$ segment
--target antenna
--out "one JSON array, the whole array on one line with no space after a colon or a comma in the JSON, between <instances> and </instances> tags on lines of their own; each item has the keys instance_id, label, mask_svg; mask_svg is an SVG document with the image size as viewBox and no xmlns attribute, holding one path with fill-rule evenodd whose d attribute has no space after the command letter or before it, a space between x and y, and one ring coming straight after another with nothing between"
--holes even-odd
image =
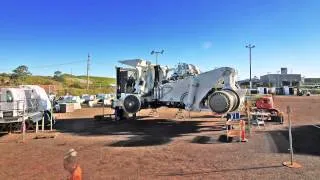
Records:
<instances>
[{"instance_id":1,"label":"antenna","mask_svg":"<svg viewBox=\"0 0 320 180\"><path fill-rule=\"evenodd\" d=\"M156 58L156 65L158 65L158 54L163 54L164 52L164 50L158 51L153 50L153 52L152 50L150 54L153 55L155 54Z\"/></svg>"}]
</instances>

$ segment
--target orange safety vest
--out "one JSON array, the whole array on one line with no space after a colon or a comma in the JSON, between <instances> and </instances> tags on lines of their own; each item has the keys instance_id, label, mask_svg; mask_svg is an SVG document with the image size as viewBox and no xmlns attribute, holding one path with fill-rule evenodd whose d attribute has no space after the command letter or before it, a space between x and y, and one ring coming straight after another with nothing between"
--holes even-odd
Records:
<instances>
[{"instance_id":1,"label":"orange safety vest","mask_svg":"<svg viewBox=\"0 0 320 180\"><path fill-rule=\"evenodd\" d=\"M70 180L82 180L82 168L81 170L80 166L77 166L73 172L70 178Z\"/></svg>"}]
</instances>

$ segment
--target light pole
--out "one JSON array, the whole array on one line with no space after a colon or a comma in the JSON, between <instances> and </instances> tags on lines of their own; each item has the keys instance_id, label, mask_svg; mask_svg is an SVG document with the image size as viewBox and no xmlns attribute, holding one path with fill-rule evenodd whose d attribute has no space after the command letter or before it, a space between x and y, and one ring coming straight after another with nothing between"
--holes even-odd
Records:
<instances>
[{"instance_id":1,"label":"light pole","mask_svg":"<svg viewBox=\"0 0 320 180\"><path fill-rule=\"evenodd\" d=\"M158 65L158 54L163 54L164 50L160 51L153 51L155 50L151 51L151 55L154 55L155 53L156 59L156 65Z\"/></svg>"},{"instance_id":2,"label":"light pole","mask_svg":"<svg viewBox=\"0 0 320 180\"><path fill-rule=\"evenodd\" d=\"M277 75L278 73L277 78L277 87L280 87L280 81L279 83L280 75L280 71L277 71Z\"/></svg>"},{"instance_id":3,"label":"light pole","mask_svg":"<svg viewBox=\"0 0 320 180\"><path fill-rule=\"evenodd\" d=\"M245 48L249 48L249 57L250 71L250 89L252 89L252 85L251 72L251 49L256 47L254 46L256 45L252 45L250 44L245 46L247 47Z\"/></svg>"}]
</instances>

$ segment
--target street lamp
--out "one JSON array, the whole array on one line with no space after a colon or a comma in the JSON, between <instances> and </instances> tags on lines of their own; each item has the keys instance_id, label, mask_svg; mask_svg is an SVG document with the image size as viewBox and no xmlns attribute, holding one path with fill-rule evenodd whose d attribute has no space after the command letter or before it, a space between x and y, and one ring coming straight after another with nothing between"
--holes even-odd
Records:
<instances>
[{"instance_id":1,"label":"street lamp","mask_svg":"<svg viewBox=\"0 0 320 180\"><path fill-rule=\"evenodd\" d=\"M278 73L277 78L277 87L280 87L280 81L279 83L280 75L280 71L277 71L277 75Z\"/></svg>"},{"instance_id":2,"label":"street lamp","mask_svg":"<svg viewBox=\"0 0 320 180\"><path fill-rule=\"evenodd\" d=\"M252 85L251 72L251 49L256 47L254 46L256 45L252 45L250 44L245 46L247 47L245 48L249 48L249 57L250 71L250 89L252 89Z\"/></svg>"},{"instance_id":3,"label":"street lamp","mask_svg":"<svg viewBox=\"0 0 320 180\"><path fill-rule=\"evenodd\" d=\"M156 65L158 65L158 54L163 54L164 50L160 51L153 51L155 50L151 51L151 55L154 55L155 53L156 59Z\"/></svg>"}]
</instances>

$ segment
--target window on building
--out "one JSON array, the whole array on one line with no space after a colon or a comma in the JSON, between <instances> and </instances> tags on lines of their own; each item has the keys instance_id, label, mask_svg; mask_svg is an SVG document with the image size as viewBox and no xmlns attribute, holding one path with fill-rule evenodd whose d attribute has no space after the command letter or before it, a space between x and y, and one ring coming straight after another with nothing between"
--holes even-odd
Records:
<instances>
[{"instance_id":1,"label":"window on building","mask_svg":"<svg viewBox=\"0 0 320 180\"><path fill-rule=\"evenodd\" d=\"M7 91L6 94L6 101L9 102L13 102L13 96L11 92L12 91Z\"/></svg>"},{"instance_id":2,"label":"window on building","mask_svg":"<svg viewBox=\"0 0 320 180\"><path fill-rule=\"evenodd\" d=\"M293 81L292 84L292 86L299 86L299 82L295 81Z\"/></svg>"},{"instance_id":3,"label":"window on building","mask_svg":"<svg viewBox=\"0 0 320 180\"><path fill-rule=\"evenodd\" d=\"M282 81L282 86L290 86L290 82L288 81Z\"/></svg>"}]
</instances>

